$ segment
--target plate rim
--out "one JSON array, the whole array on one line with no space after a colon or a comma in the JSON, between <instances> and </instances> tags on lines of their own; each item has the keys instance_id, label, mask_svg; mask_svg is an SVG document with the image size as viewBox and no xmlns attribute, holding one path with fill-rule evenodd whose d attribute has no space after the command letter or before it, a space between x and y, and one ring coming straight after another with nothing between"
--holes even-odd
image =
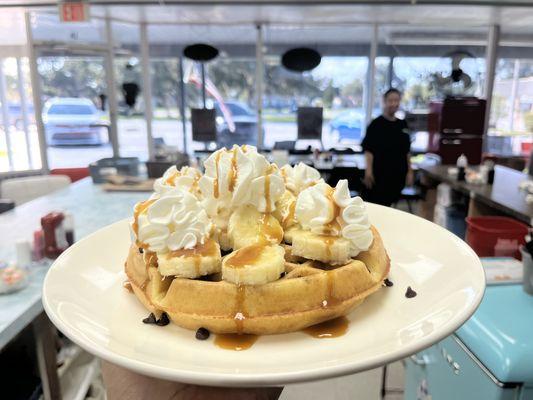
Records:
<instances>
[{"instance_id":1,"label":"plate rim","mask_svg":"<svg viewBox=\"0 0 533 400\"><path fill-rule=\"evenodd\" d=\"M70 339L85 350L94 355L109 362L144 375L183 383L224 387L242 387L275 386L320 380L342 376L373 369L404 358L427 348L440 341L454 332L468 320L478 308L483 298L486 288L485 276L480 259L469 245L450 231L422 217L399 210L366 202L372 207L385 208L394 212L404 213L436 228L442 231L477 259L477 271L482 279L481 289L471 301L472 306L470 310L454 316L451 321L449 329L437 331L426 336L407 346L402 346L397 350L376 356L369 362L362 364L356 360L346 361L340 364L293 371L261 373L231 372L203 372L165 367L145 361L133 359L115 352L71 332L69 324L57 315L47 293L48 284L51 274L57 263L69 254L79 242L89 240L104 230L131 222L131 218L125 218L105 226L86 236L65 251L56 259L47 272L43 283L42 296L43 308L53 324Z\"/></svg>"}]
</instances>

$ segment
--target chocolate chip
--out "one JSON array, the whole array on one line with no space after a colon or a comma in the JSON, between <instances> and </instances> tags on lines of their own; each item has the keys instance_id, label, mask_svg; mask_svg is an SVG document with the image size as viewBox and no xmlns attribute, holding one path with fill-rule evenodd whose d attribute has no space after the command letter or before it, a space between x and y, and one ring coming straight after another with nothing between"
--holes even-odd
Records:
<instances>
[{"instance_id":1,"label":"chocolate chip","mask_svg":"<svg viewBox=\"0 0 533 400\"><path fill-rule=\"evenodd\" d=\"M394 285L392 281L391 281L387 278L386 278L383 283L385 283L383 284L387 287L390 287Z\"/></svg>"},{"instance_id":2,"label":"chocolate chip","mask_svg":"<svg viewBox=\"0 0 533 400\"><path fill-rule=\"evenodd\" d=\"M280 278L283 278L286 274L286 272L282 272L280 275Z\"/></svg>"},{"instance_id":3,"label":"chocolate chip","mask_svg":"<svg viewBox=\"0 0 533 400\"><path fill-rule=\"evenodd\" d=\"M195 334L196 339L201 340L205 340L209 338L210 334L209 330L205 329L207 328L200 327L196 332L196 336Z\"/></svg>"},{"instance_id":4,"label":"chocolate chip","mask_svg":"<svg viewBox=\"0 0 533 400\"><path fill-rule=\"evenodd\" d=\"M165 326L169 324L170 322L168 315L164 312L163 312L160 319L156 321L156 325L161 326Z\"/></svg>"},{"instance_id":5,"label":"chocolate chip","mask_svg":"<svg viewBox=\"0 0 533 400\"><path fill-rule=\"evenodd\" d=\"M154 324L156 323L156 319L154 314L153 313L149 313L151 314L146 318L142 320L143 323L148 324Z\"/></svg>"},{"instance_id":6,"label":"chocolate chip","mask_svg":"<svg viewBox=\"0 0 533 400\"><path fill-rule=\"evenodd\" d=\"M139 249L139 253L143 254L144 251L143 248L139 248L138 251Z\"/></svg>"},{"instance_id":7,"label":"chocolate chip","mask_svg":"<svg viewBox=\"0 0 533 400\"><path fill-rule=\"evenodd\" d=\"M407 289L406 294L405 292L405 297L410 298L412 298L416 296L418 294L409 286Z\"/></svg>"}]
</instances>

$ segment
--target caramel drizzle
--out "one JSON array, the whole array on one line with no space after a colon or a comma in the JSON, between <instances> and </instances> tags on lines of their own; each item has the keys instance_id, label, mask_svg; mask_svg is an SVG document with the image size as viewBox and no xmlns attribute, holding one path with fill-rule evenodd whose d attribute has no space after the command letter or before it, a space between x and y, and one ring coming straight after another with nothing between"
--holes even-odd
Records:
<instances>
[{"instance_id":1,"label":"caramel drizzle","mask_svg":"<svg viewBox=\"0 0 533 400\"><path fill-rule=\"evenodd\" d=\"M150 199L152 200L147 200L136 204L134 208L134 220L132 226L132 228L134 232L136 237L138 237L138 219L139 215L146 211L149 206L155 202L155 199ZM142 244L137 247L143 247Z\"/></svg>"},{"instance_id":2,"label":"caramel drizzle","mask_svg":"<svg viewBox=\"0 0 533 400\"><path fill-rule=\"evenodd\" d=\"M127 292L133 293L133 290L131 282L128 280L127 280L123 282L123 288L127 290L129 291Z\"/></svg>"},{"instance_id":3,"label":"caramel drizzle","mask_svg":"<svg viewBox=\"0 0 533 400\"><path fill-rule=\"evenodd\" d=\"M200 272L201 260L200 256L196 255L195 257L194 255L194 262L196 275L200 275Z\"/></svg>"},{"instance_id":4,"label":"caramel drizzle","mask_svg":"<svg viewBox=\"0 0 533 400\"><path fill-rule=\"evenodd\" d=\"M235 269L242 268L248 265L254 264L261 255L264 249L265 244L261 243L257 243L252 245L244 247L238 250L233 253L227 258L225 262L227 266Z\"/></svg>"},{"instance_id":5,"label":"caramel drizzle","mask_svg":"<svg viewBox=\"0 0 533 400\"><path fill-rule=\"evenodd\" d=\"M222 154L222 151L220 151L216 154L215 159L215 173L216 173L215 177L213 193L214 193L214 198L218 198L219 196L219 184L218 179L219 181L219 166L220 158Z\"/></svg>"},{"instance_id":6,"label":"caramel drizzle","mask_svg":"<svg viewBox=\"0 0 533 400\"><path fill-rule=\"evenodd\" d=\"M176 171L167 178L164 183L167 185L169 185L174 186L174 182L175 178L181 175L182 174L178 171Z\"/></svg>"},{"instance_id":7,"label":"caramel drizzle","mask_svg":"<svg viewBox=\"0 0 533 400\"><path fill-rule=\"evenodd\" d=\"M307 328L303 329L303 332L315 338L321 339L338 337L344 335L347 331L349 327L349 320L345 317L340 317L330 320L326 321L316 325L311 326Z\"/></svg>"},{"instance_id":8,"label":"caramel drizzle","mask_svg":"<svg viewBox=\"0 0 533 400\"><path fill-rule=\"evenodd\" d=\"M326 196L327 196L333 206L333 217L331 221L325 226L323 230L324 240L326 247L326 253L328 257L331 257L331 247L334 242L334 235L338 235L341 229L338 219L341 210L334 200L333 195L334 189L330 187L327 190Z\"/></svg>"},{"instance_id":9,"label":"caramel drizzle","mask_svg":"<svg viewBox=\"0 0 533 400\"><path fill-rule=\"evenodd\" d=\"M238 173L237 164L237 148L235 147L232 151L233 153L231 161L231 169L228 176L229 180L228 185L228 191L233 192L235 187Z\"/></svg>"},{"instance_id":10,"label":"caramel drizzle","mask_svg":"<svg viewBox=\"0 0 533 400\"><path fill-rule=\"evenodd\" d=\"M175 250L170 252L170 257L196 257L200 258L202 256L208 256L216 253L217 248L216 247L216 243L213 239L209 239L202 244L198 245L191 249L183 249Z\"/></svg>"},{"instance_id":11,"label":"caramel drizzle","mask_svg":"<svg viewBox=\"0 0 533 400\"><path fill-rule=\"evenodd\" d=\"M229 350L240 351L249 349L259 338L257 335L249 334L217 334L214 343L219 347L223 349Z\"/></svg>"},{"instance_id":12,"label":"caramel drizzle","mask_svg":"<svg viewBox=\"0 0 533 400\"><path fill-rule=\"evenodd\" d=\"M334 296L334 283L335 283L333 274L330 272L326 272L327 278L327 290L326 303L324 306L325 308L330 307L334 307L340 303L341 303L341 300Z\"/></svg>"},{"instance_id":13,"label":"caramel drizzle","mask_svg":"<svg viewBox=\"0 0 533 400\"><path fill-rule=\"evenodd\" d=\"M296 201L294 201L290 203L289 208L287 215L283 218L282 223L283 228L287 228L289 225L294 219L295 213Z\"/></svg>"}]
</instances>

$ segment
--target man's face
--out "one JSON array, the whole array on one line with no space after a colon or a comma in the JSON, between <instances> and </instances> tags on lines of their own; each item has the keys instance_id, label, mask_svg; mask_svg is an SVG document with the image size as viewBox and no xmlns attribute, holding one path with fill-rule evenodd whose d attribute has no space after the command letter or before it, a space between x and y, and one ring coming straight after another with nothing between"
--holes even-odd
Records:
<instances>
[{"instance_id":1,"label":"man's face","mask_svg":"<svg viewBox=\"0 0 533 400\"><path fill-rule=\"evenodd\" d=\"M399 94L394 92L388 94L384 100L384 110L385 114L389 115L393 115L398 111L400 104L401 98Z\"/></svg>"}]
</instances>

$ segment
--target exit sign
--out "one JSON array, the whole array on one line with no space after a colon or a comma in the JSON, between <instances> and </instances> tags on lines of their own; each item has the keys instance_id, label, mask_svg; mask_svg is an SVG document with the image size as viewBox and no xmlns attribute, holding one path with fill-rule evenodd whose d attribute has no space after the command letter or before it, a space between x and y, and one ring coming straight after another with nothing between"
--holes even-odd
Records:
<instances>
[{"instance_id":1,"label":"exit sign","mask_svg":"<svg viewBox=\"0 0 533 400\"><path fill-rule=\"evenodd\" d=\"M89 7L88 3L84 2L60 2L59 5L59 10L60 20L63 22L86 22L90 20L89 11Z\"/></svg>"}]
</instances>

